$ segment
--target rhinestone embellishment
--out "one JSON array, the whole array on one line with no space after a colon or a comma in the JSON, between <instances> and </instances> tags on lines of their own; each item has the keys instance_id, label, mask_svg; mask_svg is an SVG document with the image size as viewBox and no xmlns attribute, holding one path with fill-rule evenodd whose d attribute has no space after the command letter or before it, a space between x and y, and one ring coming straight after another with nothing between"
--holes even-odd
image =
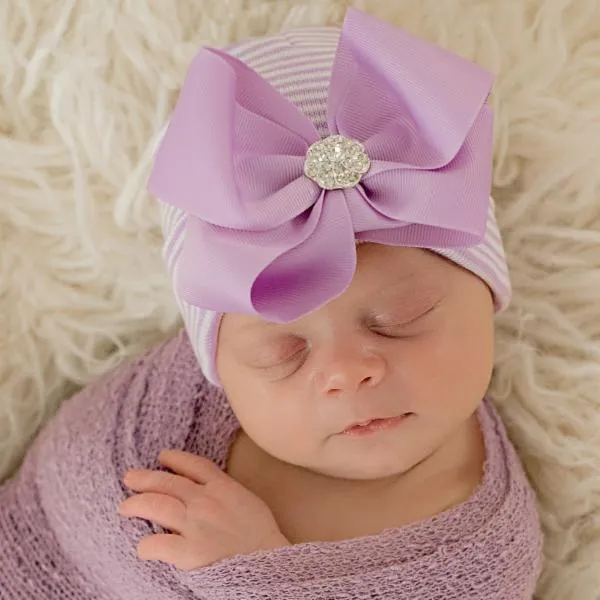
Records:
<instances>
[{"instance_id":1,"label":"rhinestone embellishment","mask_svg":"<svg viewBox=\"0 0 600 600\"><path fill-rule=\"evenodd\" d=\"M304 168L304 174L323 188L327 190L350 188L358 184L365 173L369 170L371 163L362 144L340 135L332 135L311 145L307 152Z\"/></svg>"}]
</instances>

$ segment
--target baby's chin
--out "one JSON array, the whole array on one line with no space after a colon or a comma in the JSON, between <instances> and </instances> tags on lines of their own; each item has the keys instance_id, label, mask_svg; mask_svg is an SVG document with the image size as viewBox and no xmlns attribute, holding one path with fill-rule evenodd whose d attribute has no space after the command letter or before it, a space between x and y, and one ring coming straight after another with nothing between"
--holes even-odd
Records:
<instances>
[{"instance_id":1,"label":"baby's chin","mask_svg":"<svg viewBox=\"0 0 600 600\"><path fill-rule=\"evenodd\" d=\"M356 457L340 456L337 460L328 462L328 464L314 466L310 470L325 476L333 478L359 482L369 482L389 480L394 480L413 470L418 464L427 459L429 452L424 451L416 458L403 457L398 453L394 453Z\"/></svg>"},{"instance_id":2,"label":"baby's chin","mask_svg":"<svg viewBox=\"0 0 600 600\"><path fill-rule=\"evenodd\" d=\"M341 435L329 440L323 459L323 463L314 469L324 475L341 479L360 481L369 481L391 479L404 475L416 467L436 451L438 445L434 439L419 440L418 431L418 416L412 415L406 424L401 424L393 430L377 432L365 435Z\"/></svg>"},{"instance_id":3,"label":"baby's chin","mask_svg":"<svg viewBox=\"0 0 600 600\"><path fill-rule=\"evenodd\" d=\"M420 449L415 457L414 449L409 458L400 448L393 445L365 452L366 448L357 448L350 452L348 447L343 444L336 448L330 448L325 452L313 453L310 458L290 455L286 453L267 453L281 465L285 465L328 478L358 482L371 482L396 479L410 471L422 461L426 459L429 453L426 449Z\"/></svg>"},{"instance_id":4,"label":"baby's chin","mask_svg":"<svg viewBox=\"0 0 600 600\"><path fill-rule=\"evenodd\" d=\"M321 464L314 464L307 467L311 471L330 478L367 483L378 481L385 484L385 480L395 480L414 470L432 454L436 449L432 451L426 448L412 449L411 456L408 456L399 449L392 446L386 451L378 448L377 451L349 453L341 451L328 456Z\"/></svg>"}]
</instances>

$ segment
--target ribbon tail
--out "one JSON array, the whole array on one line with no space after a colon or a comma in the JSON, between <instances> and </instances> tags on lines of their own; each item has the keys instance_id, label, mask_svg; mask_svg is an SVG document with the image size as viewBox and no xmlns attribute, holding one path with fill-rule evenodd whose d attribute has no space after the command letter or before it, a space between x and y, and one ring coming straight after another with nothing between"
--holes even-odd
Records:
<instances>
[{"instance_id":1,"label":"ribbon tail","mask_svg":"<svg viewBox=\"0 0 600 600\"><path fill-rule=\"evenodd\" d=\"M343 291L349 284L353 275L356 261L352 226L344 202L323 202L323 195L310 211L275 229L265 232L225 230L192 217L188 217L176 280L177 291L187 303L215 311L254 314L273 322L289 322L315 309Z\"/></svg>"},{"instance_id":2,"label":"ribbon tail","mask_svg":"<svg viewBox=\"0 0 600 600\"><path fill-rule=\"evenodd\" d=\"M332 192L324 192L319 203L320 213L309 236L301 243L293 247L273 261L255 281L252 291L253 306L264 318L277 322L287 322L292 321L322 306L341 294L351 283L356 267L356 252L353 226L340 189Z\"/></svg>"}]
</instances>

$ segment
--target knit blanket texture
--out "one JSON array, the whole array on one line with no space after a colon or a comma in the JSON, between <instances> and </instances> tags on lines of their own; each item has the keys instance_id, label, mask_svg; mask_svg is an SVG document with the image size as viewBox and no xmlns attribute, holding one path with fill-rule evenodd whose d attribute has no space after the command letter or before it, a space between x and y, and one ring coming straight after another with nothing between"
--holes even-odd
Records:
<instances>
[{"instance_id":1,"label":"knit blanket texture","mask_svg":"<svg viewBox=\"0 0 600 600\"><path fill-rule=\"evenodd\" d=\"M204 380L186 334L182 333L90 386L66 402L33 444L20 471L0 488L0 600L309 600L392 600L530 600L540 571L541 539L535 500L521 465L492 404L484 400L479 412L488 456L480 485L468 501L433 518L375 535L336 542L298 544L272 551L234 556L202 569L186 572L157 561L140 561L134 553L138 539L162 528L141 519L125 519L117 514L117 506L128 494L120 479L129 468L158 468L157 456L163 448L179 448L211 458L223 469L239 425L221 391Z\"/></svg>"}]
</instances>

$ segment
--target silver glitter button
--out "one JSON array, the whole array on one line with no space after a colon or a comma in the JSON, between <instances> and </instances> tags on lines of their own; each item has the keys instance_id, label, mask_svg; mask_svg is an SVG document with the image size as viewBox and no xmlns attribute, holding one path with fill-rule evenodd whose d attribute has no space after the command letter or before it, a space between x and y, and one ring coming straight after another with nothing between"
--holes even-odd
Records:
<instances>
[{"instance_id":1,"label":"silver glitter button","mask_svg":"<svg viewBox=\"0 0 600 600\"><path fill-rule=\"evenodd\" d=\"M360 181L363 175L369 170L371 163L362 144L340 135L332 135L311 145L307 152L304 168L305 175L315 182L321 187L327 190L350 188L356 186Z\"/></svg>"}]
</instances>

